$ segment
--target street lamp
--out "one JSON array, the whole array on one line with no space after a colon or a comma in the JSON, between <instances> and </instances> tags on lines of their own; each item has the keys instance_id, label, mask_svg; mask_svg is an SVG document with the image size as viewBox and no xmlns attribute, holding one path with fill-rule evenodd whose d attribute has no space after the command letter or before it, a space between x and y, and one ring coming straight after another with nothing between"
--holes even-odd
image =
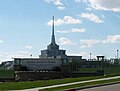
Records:
<instances>
[{"instance_id":1,"label":"street lamp","mask_svg":"<svg viewBox=\"0 0 120 91\"><path fill-rule=\"evenodd\" d=\"M117 59L119 59L119 50L117 50Z\"/></svg>"},{"instance_id":2,"label":"street lamp","mask_svg":"<svg viewBox=\"0 0 120 91\"><path fill-rule=\"evenodd\" d=\"M91 57L92 53L90 53L90 60L91 62Z\"/></svg>"},{"instance_id":3,"label":"street lamp","mask_svg":"<svg viewBox=\"0 0 120 91\"><path fill-rule=\"evenodd\" d=\"M32 58L32 54L30 54L31 59Z\"/></svg>"}]
</instances>

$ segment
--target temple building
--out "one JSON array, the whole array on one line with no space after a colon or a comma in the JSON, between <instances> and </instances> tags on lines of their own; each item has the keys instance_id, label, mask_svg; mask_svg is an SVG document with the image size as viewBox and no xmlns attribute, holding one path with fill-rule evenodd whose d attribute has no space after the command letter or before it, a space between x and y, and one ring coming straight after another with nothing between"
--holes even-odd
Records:
<instances>
[{"instance_id":1,"label":"temple building","mask_svg":"<svg viewBox=\"0 0 120 91\"><path fill-rule=\"evenodd\" d=\"M41 53L40 57L43 58L48 58L49 57L54 58L58 58L58 57L62 58L66 57L66 53L65 55L66 50L59 50L59 45L57 45L55 41L54 28L54 16L53 18L53 22L52 26L53 24L52 29L52 34L51 43L48 45L46 50L42 50Z\"/></svg>"},{"instance_id":2,"label":"temple building","mask_svg":"<svg viewBox=\"0 0 120 91\"><path fill-rule=\"evenodd\" d=\"M53 16L52 29L52 35L51 42L47 47L47 49L43 50L41 50L41 56L40 54L38 58L14 58L14 69L17 70L27 70L34 71L49 70L63 70L62 68L70 62L75 60L78 61L82 60L82 56L67 56L66 54L66 50L63 50L59 49L59 45L56 44L54 30L54 18Z\"/></svg>"}]
</instances>

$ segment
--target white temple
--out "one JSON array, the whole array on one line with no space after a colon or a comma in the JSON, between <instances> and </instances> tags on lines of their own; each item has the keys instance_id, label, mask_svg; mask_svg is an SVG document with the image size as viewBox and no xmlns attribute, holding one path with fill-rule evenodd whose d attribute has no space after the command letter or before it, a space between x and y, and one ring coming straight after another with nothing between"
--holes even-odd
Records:
<instances>
[{"instance_id":1,"label":"white temple","mask_svg":"<svg viewBox=\"0 0 120 91\"><path fill-rule=\"evenodd\" d=\"M59 49L59 45L56 44L54 30L54 17L53 17L52 32L52 34L51 43L48 45L46 50L41 50L41 55L39 55L39 58L14 58L14 66L15 70L24 70L26 68L31 71L31 70L33 71L48 70L54 70L55 68L59 69L58 68L61 70L63 66L63 65L67 65L70 61L76 60L80 61L82 58L82 56L67 56L66 54L66 50L61 50Z\"/></svg>"}]
</instances>

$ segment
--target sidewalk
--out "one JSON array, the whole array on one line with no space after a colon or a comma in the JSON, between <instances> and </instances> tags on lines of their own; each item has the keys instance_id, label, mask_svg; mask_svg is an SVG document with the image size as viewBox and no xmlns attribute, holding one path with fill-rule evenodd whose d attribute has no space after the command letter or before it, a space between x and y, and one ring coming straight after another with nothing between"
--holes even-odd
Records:
<instances>
[{"instance_id":1,"label":"sidewalk","mask_svg":"<svg viewBox=\"0 0 120 91\"><path fill-rule=\"evenodd\" d=\"M78 84L91 82L100 81L107 80L116 79L120 78L120 76L116 76L114 77L104 78L91 80L84 81L76 82L69 83L56 85L49 86L43 87L34 88L30 89L18 90L14 90L15 91L36 91L44 89L52 88L65 86ZM13 91L13 90L12 90L12 91Z\"/></svg>"}]
</instances>

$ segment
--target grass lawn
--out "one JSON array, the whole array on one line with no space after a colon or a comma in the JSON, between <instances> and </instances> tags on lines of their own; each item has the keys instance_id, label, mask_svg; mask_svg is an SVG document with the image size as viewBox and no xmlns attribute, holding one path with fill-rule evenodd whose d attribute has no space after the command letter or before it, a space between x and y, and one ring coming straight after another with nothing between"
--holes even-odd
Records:
<instances>
[{"instance_id":1,"label":"grass lawn","mask_svg":"<svg viewBox=\"0 0 120 91\"><path fill-rule=\"evenodd\" d=\"M14 71L12 70L0 70L0 78L10 78L14 77Z\"/></svg>"},{"instance_id":2,"label":"grass lawn","mask_svg":"<svg viewBox=\"0 0 120 91\"><path fill-rule=\"evenodd\" d=\"M25 89L39 87L48 86L52 85L63 84L67 83L74 82L82 81L96 79L98 78L111 77L115 75L108 75L106 76L101 76L87 77L72 78L57 79L51 80L47 80L33 81L19 82L8 82L0 83L0 90L16 90ZM48 91L47 89L46 91Z\"/></svg>"},{"instance_id":3,"label":"grass lawn","mask_svg":"<svg viewBox=\"0 0 120 91\"><path fill-rule=\"evenodd\" d=\"M120 67L103 67L103 69L105 73L105 74L109 74L120 73ZM100 68L79 68L79 71L82 72L97 72L95 71L102 69Z\"/></svg>"},{"instance_id":4,"label":"grass lawn","mask_svg":"<svg viewBox=\"0 0 120 91\"><path fill-rule=\"evenodd\" d=\"M78 88L86 86L92 86L102 84L114 82L120 82L120 78L118 79L107 80L101 81L91 82L78 84L66 86L53 88L40 90L38 91L57 91L62 90L71 89Z\"/></svg>"}]
</instances>

